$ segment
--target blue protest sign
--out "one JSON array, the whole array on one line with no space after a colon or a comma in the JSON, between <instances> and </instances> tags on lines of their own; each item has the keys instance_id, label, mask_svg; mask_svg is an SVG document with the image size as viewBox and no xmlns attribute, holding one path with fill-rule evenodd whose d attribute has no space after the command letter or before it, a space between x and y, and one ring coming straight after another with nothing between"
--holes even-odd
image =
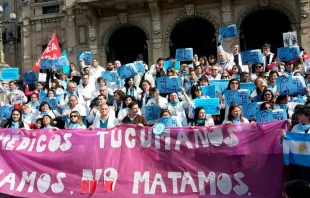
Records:
<instances>
[{"instance_id":1,"label":"blue protest sign","mask_svg":"<svg viewBox=\"0 0 310 198\"><path fill-rule=\"evenodd\" d=\"M48 58L43 58L45 59L41 59L40 66L41 69L50 69L52 66L52 59Z\"/></svg>"},{"instance_id":2,"label":"blue protest sign","mask_svg":"<svg viewBox=\"0 0 310 198\"><path fill-rule=\"evenodd\" d=\"M273 110L272 113L273 121L284 120L288 119L287 118L287 114L286 110L282 109L276 109L278 110Z\"/></svg>"},{"instance_id":3,"label":"blue protest sign","mask_svg":"<svg viewBox=\"0 0 310 198\"><path fill-rule=\"evenodd\" d=\"M52 66L55 66L55 70L57 70L61 69L66 66L69 65L70 65L68 58L65 56L63 56L58 58L52 59Z\"/></svg>"},{"instance_id":4,"label":"blue protest sign","mask_svg":"<svg viewBox=\"0 0 310 198\"><path fill-rule=\"evenodd\" d=\"M200 107L200 106L204 108L205 109L205 113L208 114L215 115L219 115L220 113L220 109L218 108L219 104L219 98L211 98L209 99L196 99L194 100L195 108Z\"/></svg>"},{"instance_id":5,"label":"blue protest sign","mask_svg":"<svg viewBox=\"0 0 310 198\"><path fill-rule=\"evenodd\" d=\"M38 79L36 75L33 71L28 71L30 72L26 72L22 74L22 78L23 80L26 84L30 84L35 82L39 80Z\"/></svg>"},{"instance_id":6,"label":"blue protest sign","mask_svg":"<svg viewBox=\"0 0 310 198\"><path fill-rule=\"evenodd\" d=\"M255 84L252 82L248 83L240 83L240 89L247 89L249 92L249 94L253 92L256 88Z\"/></svg>"},{"instance_id":7,"label":"blue protest sign","mask_svg":"<svg viewBox=\"0 0 310 198\"><path fill-rule=\"evenodd\" d=\"M117 68L117 72L119 77L122 79L124 79L136 76L137 74L138 76L138 73L136 69L134 64L132 63L130 64L122 65L122 66Z\"/></svg>"},{"instance_id":8,"label":"blue protest sign","mask_svg":"<svg viewBox=\"0 0 310 198\"><path fill-rule=\"evenodd\" d=\"M159 118L159 114L161 110L159 107L155 106L145 106L145 116L147 120L147 121L156 120Z\"/></svg>"},{"instance_id":9,"label":"blue protest sign","mask_svg":"<svg viewBox=\"0 0 310 198\"><path fill-rule=\"evenodd\" d=\"M226 89L228 86L229 80L210 80L209 83L211 85L215 85L215 88L216 92L221 93L223 93Z\"/></svg>"},{"instance_id":10,"label":"blue protest sign","mask_svg":"<svg viewBox=\"0 0 310 198\"><path fill-rule=\"evenodd\" d=\"M164 71L167 72L167 69L170 67L174 67L175 70L178 71L180 70L180 61L177 61L172 60L168 61L164 61Z\"/></svg>"},{"instance_id":11,"label":"blue protest sign","mask_svg":"<svg viewBox=\"0 0 310 198\"><path fill-rule=\"evenodd\" d=\"M144 74L145 73L145 69L143 61L139 61L139 62L132 63L134 64L136 69L138 73Z\"/></svg>"},{"instance_id":12,"label":"blue protest sign","mask_svg":"<svg viewBox=\"0 0 310 198\"><path fill-rule=\"evenodd\" d=\"M216 97L215 90L215 85L211 85L209 86L201 86L202 92L204 97L205 96L209 96L210 98L214 98Z\"/></svg>"},{"instance_id":13,"label":"blue protest sign","mask_svg":"<svg viewBox=\"0 0 310 198\"><path fill-rule=\"evenodd\" d=\"M242 63L245 64L251 63L254 64L263 63L263 56L261 50L257 49L258 50L253 50L242 52L241 53Z\"/></svg>"},{"instance_id":14,"label":"blue protest sign","mask_svg":"<svg viewBox=\"0 0 310 198\"><path fill-rule=\"evenodd\" d=\"M257 95L253 98L254 102L258 102L262 101L263 97L263 94L258 94L260 95Z\"/></svg>"},{"instance_id":15,"label":"blue protest sign","mask_svg":"<svg viewBox=\"0 0 310 198\"><path fill-rule=\"evenodd\" d=\"M2 117L7 118L5 119L9 119L11 116L12 110L15 108L12 106L8 105L6 106L5 107L4 112Z\"/></svg>"},{"instance_id":16,"label":"blue protest sign","mask_svg":"<svg viewBox=\"0 0 310 198\"><path fill-rule=\"evenodd\" d=\"M156 86L158 89L160 93L169 93L176 92L180 91L181 85L181 81L179 77L168 77L164 76L166 77L161 77L156 79Z\"/></svg>"},{"instance_id":17,"label":"blue protest sign","mask_svg":"<svg viewBox=\"0 0 310 198\"><path fill-rule=\"evenodd\" d=\"M238 36L238 34L237 29L235 24L227 26L226 26L219 28L219 33L223 39L234 37Z\"/></svg>"},{"instance_id":18,"label":"blue protest sign","mask_svg":"<svg viewBox=\"0 0 310 198\"><path fill-rule=\"evenodd\" d=\"M176 60L179 61L192 61L193 57L193 48L184 48L180 49L177 49L176 52Z\"/></svg>"},{"instance_id":19,"label":"blue protest sign","mask_svg":"<svg viewBox=\"0 0 310 198\"><path fill-rule=\"evenodd\" d=\"M269 111L257 111L255 115L256 115L256 122L262 123L266 122L270 122L273 121L273 115L272 110L267 110Z\"/></svg>"},{"instance_id":20,"label":"blue protest sign","mask_svg":"<svg viewBox=\"0 0 310 198\"><path fill-rule=\"evenodd\" d=\"M79 51L78 55L78 59L81 60L82 60L87 63L91 63L93 59L92 57L92 53L87 51Z\"/></svg>"},{"instance_id":21,"label":"blue protest sign","mask_svg":"<svg viewBox=\"0 0 310 198\"><path fill-rule=\"evenodd\" d=\"M43 98L47 97L47 93L41 90L40 89L39 96L40 99Z\"/></svg>"},{"instance_id":22,"label":"blue protest sign","mask_svg":"<svg viewBox=\"0 0 310 198\"><path fill-rule=\"evenodd\" d=\"M290 91L289 89L291 95L297 95L295 94L305 95L306 93L306 86L304 78L301 76L289 76L289 81L291 78L291 83L292 83L290 87Z\"/></svg>"},{"instance_id":23,"label":"blue protest sign","mask_svg":"<svg viewBox=\"0 0 310 198\"><path fill-rule=\"evenodd\" d=\"M245 104L250 103L250 98L248 94L248 90L242 89L243 90L239 89L241 90L227 90L224 92L225 98L225 105L228 106L232 105L233 104L241 105Z\"/></svg>"},{"instance_id":24,"label":"blue protest sign","mask_svg":"<svg viewBox=\"0 0 310 198\"><path fill-rule=\"evenodd\" d=\"M277 90L278 90L280 95L298 95L296 94L304 95L306 92L305 88L306 86L305 82L302 76L281 76L276 79L277 86Z\"/></svg>"},{"instance_id":25,"label":"blue protest sign","mask_svg":"<svg viewBox=\"0 0 310 198\"><path fill-rule=\"evenodd\" d=\"M70 71L70 64L67 65L66 65L62 68L62 72L68 75L69 75ZM63 50L62 52L62 56L67 57L67 53L66 50Z\"/></svg>"},{"instance_id":26,"label":"blue protest sign","mask_svg":"<svg viewBox=\"0 0 310 198\"><path fill-rule=\"evenodd\" d=\"M167 127L176 127L177 125L177 120L173 118L170 116L166 117L163 117L158 120L158 123L162 123Z\"/></svg>"},{"instance_id":27,"label":"blue protest sign","mask_svg":"<svg viewBox=\"0 0 310 198\"><path fill-rule=\"evenodd\" d=\"M103 71L101 75L101 77L103 77L106 83L107 82L117 82L118 75L117 72L111 71Z\"/></svg>"},{"instance_id":28,"label":"blue protest sign","mask_svg":"<svg viewBox=\"0 0 310 198\"><path fill-rule=\"evenodd\" d=\"M18 80L19 78L19 68L4 68L3 70L2 68L1 76L1 80Z\"/></svg>"},{"instance_id":29,"label":"blue protest sign","mask_svg":"<svg viewBox=\"0 0 310 198\"><path fill-rule=\"evenodd\" d=\"M300 54L300 50L299 46L294 46L290 47L286 47L278 48L277 50L277 54L281 62L282 61L286 61L295 60L297 59L298 61Z\"/></svg>"},{"instance_id":30,"label":"blue protest sign","mask_svg":"<svg viewBox=\"0 0 310 198\"><path fill-rule=\"evenodd\" d=\"M64 93L60 94L56 94L56 97L58 101L61 101L62 97L63 97Z\"/></svg>"},{"instance_id":31,"label":"blue protest sign","mask_svg":"<svg viewBox=\"0 0 310 198\"><path fill-rule=\"evenodd\" d=\"M246 103L248 104L243 104L242 113L243 116L249 120L253 120L255 118L255 114L259 109L257 103Z\"/></svg>"},{"instance_id":32,"label":"blue protest sign","mask_svg":"<svg viewBox=\"0 0 310 198\"><path fill-rule=\"evenodd\" d=\"M53 110L57 110L58 108L58 99L56 98L46 98L48 103L49 103L51 107Z\"/></svg>"}]
</instances>

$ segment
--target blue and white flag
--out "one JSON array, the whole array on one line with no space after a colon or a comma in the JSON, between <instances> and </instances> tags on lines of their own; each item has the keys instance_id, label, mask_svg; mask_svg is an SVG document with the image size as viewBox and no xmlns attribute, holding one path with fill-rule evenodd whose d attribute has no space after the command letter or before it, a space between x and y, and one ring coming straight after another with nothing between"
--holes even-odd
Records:
<instances>
[{"instance_id":1,"label":"blue and white flag","mask_svg":"<svg viewBox=\"0 0 310 198\"><path fill-rule=\"evenodd\" d=\"M285 138L284 136L283 144L284 164L286 165L293 164L310 167L310 134L308 133L288 132L287 132Z\"/></svg>"}]
</instances>

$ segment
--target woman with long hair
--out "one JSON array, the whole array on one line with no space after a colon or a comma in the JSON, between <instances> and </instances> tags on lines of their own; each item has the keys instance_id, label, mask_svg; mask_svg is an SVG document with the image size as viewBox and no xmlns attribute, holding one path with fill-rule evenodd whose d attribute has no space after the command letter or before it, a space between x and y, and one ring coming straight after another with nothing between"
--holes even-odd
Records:
<instances>
[{"instance_id":1,"label":"woman with long hair","mask_svg":"<svg viewBox=\"0 0 310 198\"><path fill-rule=\"evenodd\" d=\"M137 102L133 96L126 95L123 100L122 110L121 108L118 114L118 117L117 118L120 123L128 113L129 110L128 105L132 102ZM141 112L139 107L139 110L137 114L141 115Z\"/></svg>"},{"instance_id":2,"label":"woman with long hair","mask_svg":"<svg viewBox=\"0 0 310 198\"><path fill-rule=\"evenodd\" d=\"M48 115L44 115L42 118L42 123L41 128L50 129L58 129L58 128L54 126L52 117Z\"/></svg>"},{"instance_id":3,"label":"woman with long hair","mask_svg":"<svg viewBox=\"0 0 310 198\"><path fill-rule=\"evenodd\" d=\"M125 79L125 84L123 89L121 90L127 95L133 96L136 100L140 100L141 99L141 95L142 91L140 88L135 86L134 83L134 79L132 78L129 78Z\"/></svg>"},{"instance_id":4,"label":"woman with long hair","mask_svg":"<svg viewBox=\"0 0 310 198\"><path fill-rule=\"evenodd\" d=\"M234 65L232 68L232 78L235 78L239 80L240 82L240 77L242 70L240 66L238 65Z\"/></svg>"},{"instance_id":5,"label":"woman with long hair","mask_svg":"<svg viewBox=\"0 0 310 198\"><path fill-rule=\"evenodd\" d=\"M193 122L191 122L190 121L189 126L214 126L214 121L211 115L207 114L206 113L204 108L202 107L198 107L196 108L195 109L194 114L194 118Z\"/></svg>"},{"instance_id":6,"label":"woman with long hair","mask_svg":"<svg viewBox=\"0 0 310 198\"><path fill-rule=\"evenodd\" d=\"M76 63L71 62L70 65L70 71L69 76L70 80L74 81L77 85L79 85L81 78L81 74L78 70L77 72L77 68L75 64Z\"/></svg>"},{"instance_id":7,"label":"woman with long hair","mask_svg":"<svg viewBox=\"0 0 310 198\"><path fill-rule=\"evenodd\" d=\"M264 79L260 77L259 77L255 79L254 83L256 87L255 91L254 89L253 91L250 95L251 98L255 98L254 97L262 94L264 90L268 89L267 88L267 85Z\"/></svg>"},{"instance_id":8,"label":"woman with long hair","mask_svg":"<svg viewBox=\"0 0 310 198\"><path fill-rule=\"evenodd\" d=\"M118 114L120 110L121 109L123 104L123 100L125 96L125 94L122 90L118 90L114 92L114 101L113 105L115 112L115 116L117 119L118 115Z\"/></svg>"},{"instance_id":9,"label":"woman with long hair","mask_svg":"<svg viewBox=\"0 0 310 198\"><path fill-rule=\"evenodd\" d=\"M81 115L80 114L78 111L72 111L70 114L70 120L68 124L66 125L66 129L86 129L86 126L83 124Z\"/></svg>"},{"instance_id":10,"label":"woman with long hair","mask_svg":"<svg viewBox=\"0 0 310 198\"><path fill-rule=\"evenodd\" d=\"M21 111L17 110L18 109L13 109L11 113L11 116L10 117L3 126L2 128L16 128L25 129L29 129L29 126L22 121L22 115Z\"/></svg>"},{"instance_id":11,"label":"woman with long hair","mask_svg":"<svg viewBox=\"0 0 310 198\"><path fill-rule=\"evenodd\" d=\"M229 112L227 117L223 122L223 124L231 124L246 123L250 123L249 120L242 116L242 114L240 106L234 104L229 106Z\"/></svg>"}]
</instances>

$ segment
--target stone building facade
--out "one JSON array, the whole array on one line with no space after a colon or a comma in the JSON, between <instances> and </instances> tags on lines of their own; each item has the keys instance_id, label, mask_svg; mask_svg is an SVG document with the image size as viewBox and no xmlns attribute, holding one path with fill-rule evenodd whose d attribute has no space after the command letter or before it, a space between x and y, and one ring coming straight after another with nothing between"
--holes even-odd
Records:
<instances>
[{"instance_id":1,"label":"stone building facade","mask_svg":"<svg viewBox=\"0 0 310 198\"><path fill-rule=\"evenodd\" d=\"M247 41L251 36L249 32L256 24L241 24L249 17L262 17L269 11L269 19L263 23L276 25L282 22L281 16L288 27L282 31L297 31L299 45L310 53L310 0L21 0L19 6L21 21L21 51L17 58L22 60L22 67L21 72L29 71L42 53L49 40L54 29L56 29L59 42L62 50L66 50L70 61L77 62L78 52L82 50L91 51L94 55L104 67L108 61L119 57L128 52L128 57L123 57L127 62L132 60L131 50L144 54L146 62L150 65L156 62L157 58L173 56L174 48L191 46L182 45L182 41L188 42L197 35L201 41L201 49L198 53L209 48L216 49L216 38L219 27L231 24L237 24L240 37L228 39L224 41L224 48L228 49L232 43L240 43L245 49L248 44L255 48L255 38L251 41ZM179 24L184 24L186 32L173 33ZM280 28L261 31L271 35ZM196 27L200 24L191 26L196 20L203 21L201 27ZM280 17L280 21L274 21L273 14ZM118 46L122 50L115 49L113 43ZM195 34L191 34L189 30L195 30ZM206 36L198 34L204 31ZM128 41L137 42L137 46ZM212 50L206 54L217 52ZM139 43L142 38L145 43ZM123 38L127 38L129 45ZM254 15L259 12L263 15ZM205 38L207 42L203 43Z\"/></svg>"}]
</instances>

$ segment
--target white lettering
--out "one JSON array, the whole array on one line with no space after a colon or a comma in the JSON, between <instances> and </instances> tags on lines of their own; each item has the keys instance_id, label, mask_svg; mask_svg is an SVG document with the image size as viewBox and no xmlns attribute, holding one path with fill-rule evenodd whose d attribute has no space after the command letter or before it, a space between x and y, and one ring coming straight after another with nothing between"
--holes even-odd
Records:
<instances>
[{"instance_id":1,"label":"white lettering","mask_svg":"<svg viewBox=\"0 0 310 198\"><path fill-rule=\"evenodd\" d=\"M48 190L49 187L51 182L51 178L49 174L45 173L43 173L39 178L37 182L37 187L39 192L44 193Z\"/></svg>"},{"instance_id":2,"label":"white lettering","mask_svg":"<svg viewBox=\"0 0 310 198\"><path fill-rule=\"evenodd\" d=\"M43 152L46 148L46 144L44 143L41 147L41 142L45 142L47 138L45 134L44 134L40 136L37 142L37 144L36 151L39 152Z\"/></svg>"},{"instance_id":3,"label":"white lettering","mask_svg":"<svg viewBox=\"0 0 310 198\"><path fill-rule=\"evenodd\" d=\"M160 173L156 173L154 179L150 190L150 194L155 194L156 189L158 185L161 187L161 191L162 193L166 193L167 192L165 184Z\"/></svg>"},{"instance_id":4,"label":"white lettering","mask_svg":"<svg viewBox=\"0 0 310 198\"><path fill-rule=\"evenodd\" d=\"M18 139L19 141L19 135L12 135L12 137L11 141L8 142L6 146L6 150L13 150L14 146L14 144L15 144Z\"/></svg>"},{"instance_id":5,"label":"white lettering","mask_svg":"<svg viewBox=\"0 0 310 198\"><path fill-rule=\"evenodd\" d=\"M162 136L155 135L155 149L160 149L160 143L162 139L165 139L165 150L170 150L170 129L166 129L161 135Z\"/></svg>"},{"instance_id":6,"label":"white lettering","mask_svg":"<svg viewBox=\"0 0 310 198\"><path fill-rule=\"evenodd\" d=\"M112 130L111 135L111 146L114 148L119 148L121 146L122 140L122 130L118 129L120 130L117 130L118 134L118 140L115 140L115 135L116 131L114 130Z\"/></svg>"},{"instance_id":7,"label":"white lettering","mask_svg":"<svg viewBox=\"0 0 310 198\"><path fill-rule=\"evenodd\" d=\"M192 189L192 192L197 192L197 188L189 172L185 172L183 175L181 186L181 188L180 192L185 192L185 189L186 185L190 185Z\"/></svg>"},{"instance_id":8,"label":"white lettering","mask_svg":"<svg viewBox=\"0 0 310 198\"><path fill-rule=\"evenodd\" d=\"M149 148L151 146L152 134L152 130L150 129L148 130L147 135L148 136L146 141L146 138L145 140L146 133L144 129L141 129L140 135L140 139L141 145L143 148Z\"/></svg>"},{"instance_id":9,"label":"white lettering","mask_svg":"<svg viewBox=\"0 0 310 198\"><path fill-rule=\"evenodd\" d=\"M199 148L199 139L201 142L203 147L209 147L208 134L207 135L208 131L205 129L203 129L203 135L198 129L194 129L194 135L196 148Z\"/></svg>"},{"instance_id":10,"label":"white lettering","mask_svg":"<svg viewBox=\"0 0 310 198\"><path fill-rule=\"evenodd\" d=\"M97 135L99 135L100 144L100 148L104 148L105 144L104 146L105 141L105 137L104 136L109 133L107 132L97 132Z\"/></svg>"},{"instance_id":11,"label":"white lettering","mask_svg":"<svg viewBox=\"0 0 310 198\"><path fill-rule=\"evenodd\" d=\"M55 152L60 146L61 142L61 138L58 134L54 134L56 135L53 135L48 144L48 147L51 152Z\"/></svg>"},{"instance_id":12,"label":"white lettering","mask_svg":"<svg viewBox=\"0 0 310 198\"><path fill-rule=\"evenodd\" d=\"M224 194L229 194L231 192L232 188L232 182L230 176L224 173L223 173L219 175L217 179L217 186L220 191Z\"/></svg>"},{"instance_id":13,"label":"white lettering","mask_svg":"<svg viewBox=\"0 0 310 198\"><path fill-rule=\"evenodd\" d=\"M72 145L72 144L69 139L72 135L72 133L66 133L66 135L65 133L63 137L65 142L65 144L64 142L61 146L60 144L60 149L65 152L66 151L70 149Z\"/></svg>"},{"instance_id":14,"label":"white lettering","mask_svg":"<svg viewBox=\"0 0 310 198\"><path fill-rule=\"evenodd\" d=\"M210 141L212 145L216 146L220 146L222 144L223 140L223 134L221 129L216 127L214 128L212 128L210 132L208 134L209 141Z\"/></svg>"},{"instance_id":15,"label":"white lettering","mask_svg":"<svg viewBox=\"0 0 310 198\"><path fill-rule=\"evenodd\" d=\"M178 194L178 186L177 179L181 178L182 174L179 172L168 172L168 178L172 179L173 189L173 194Z\"/></svg>"},{"instance_id":16,"label":"white lettering","mask_svg":"<svg viewBox=\"0 0 310 198\"><path fill-rule=\"evenodd\" d=\"M10 134L7 134L2 141L2 149L5 150L5 146L8 141L10 140L11 136Z\"/></svg>"},{"instance_id":17,"label":"white lettering","mask_svg":"<svg viewBox=\"0 0 310 198\"><path fill-rule=\"evenodd\" d=\"M245 175L241 172L237 172L239 173L234 174L234 178L238 183L239 185L234 186L233 191L234 189L234 192L238 195L243 195L247 193L249 189L249 188L242 180L241 182L241 177L242 179Z\"/></svg>"},{"instance_id":18,"label":"white lettering","mask_svg":"<svg viewBox=\"0 0 310 198\"><path fill-rule=\"evenodd\" d=\"M229 147L233 147L237 145L238 145L239 141L239 140L235 134L232 132L237 129L235 126L232 126L227 129L227 130L229 134L229 137L227 137L224 139L224 143Z\"/></svg>"},{"instance_id":19,"label":"white lettering","mask_svg":"<svg viewBox=\"0 0 310 198\"><path fill-rule=\"evenodd\" d=\"M132 193L134 194L138 194L139 192L139 182L145 182L144 185L144 194L149 194L149 189L150 181L149 179L150 173L148 170L147 172L143 172L145 173L141 176L141 173L139 172L135 172L134 175L134 177L133 189Z\"/></svg>"},{"instance_id":20,"label":"white lettering","mask_svg":"<svg viewBox=\"0 0 310 198\"><path fill-rule=\"evenodd\" d=\"M15 173L9 173L0 183L0 188L5 184L7 183L10 184L10 189L11 191L14 190L15 184L15 175L16 177Z\"/></svg>"},{"instance_id":21,"label":"white lettering","mask_svg":"<svg viewBox=\"0 0 310 198\"><path fill-rule=\"evenodd\" d=\"M200 195L204 195L206 194L205 191L205 187L204 183L207 182L205 183L210 183L210 195L216 195L216 189L215 174L214 172L210 172L207 178L204 172L198 172L199 187L199 191Z\"/></svg>"},{"instance_id":22,"label":"white lettering","mask_svg":"<svg viewBox=\"0 0 310 198\"><path fill-rule=\"evenodd\" d=\"M66 173L61 173L63 172L59 173L58 173L56 177L58 182L59 183L55 183L51 185L52 192L55 193L59 193L63 191L64 189L64 184L63 184L61 179L66 177Z\"/></svg>"},{"instance_id":23,"label":"white lettering","mask_svg":"<svg viewBox=\"0 0 310 198\"><path fill-rule=\"evenodd\" d=\"M26 137L24 137L23 136L22 141L19 145L16 150L23 150L27 148L29 146L30 142L30 138Z\"/></svg>"},{"instance_id":24,"label":"white lettering","mask_svg":"<svg viewBox=\"0 0 310 198\"><path fill-rule=\"evenodd\" d=\"M193 149L193 147L187 136L184 131L179 131L177 134L177 140L175 146L175 148L176 150L180 150L180 146L181 142L185 142L187 147L190 149Z\"/></svg>"},{"instance_id":25,"label":"white lettering","mask_svg":"<svg viewBox=\"0 0 310 198\"><path fill-rule=\"evenodd\" d=\"M128 128L125 133L125 142L127 147L130 148L134 148L136 144L136 140L133 138L134 137L136 136L136 132L134 128ZM132 139L131 141L129 138L129 136L132 136Z\"/></svg>"},{"instance_id":26,"label":"white lettering","mask_svg":"<svg viewBox=\"0 0 310 198\"><path fill-rule=\"evenodd\" d=\"M34 172L30 172L32 173L28 176L28 175L27 171L23 171L22 174L22 178L20 183L16 190L17 191L21 192L22 191L24 187L26 182L30 182L29 187L27 192L33 192L34 188L34 184L36 175L38 173Z\"/></svg>"}]
</instances>

